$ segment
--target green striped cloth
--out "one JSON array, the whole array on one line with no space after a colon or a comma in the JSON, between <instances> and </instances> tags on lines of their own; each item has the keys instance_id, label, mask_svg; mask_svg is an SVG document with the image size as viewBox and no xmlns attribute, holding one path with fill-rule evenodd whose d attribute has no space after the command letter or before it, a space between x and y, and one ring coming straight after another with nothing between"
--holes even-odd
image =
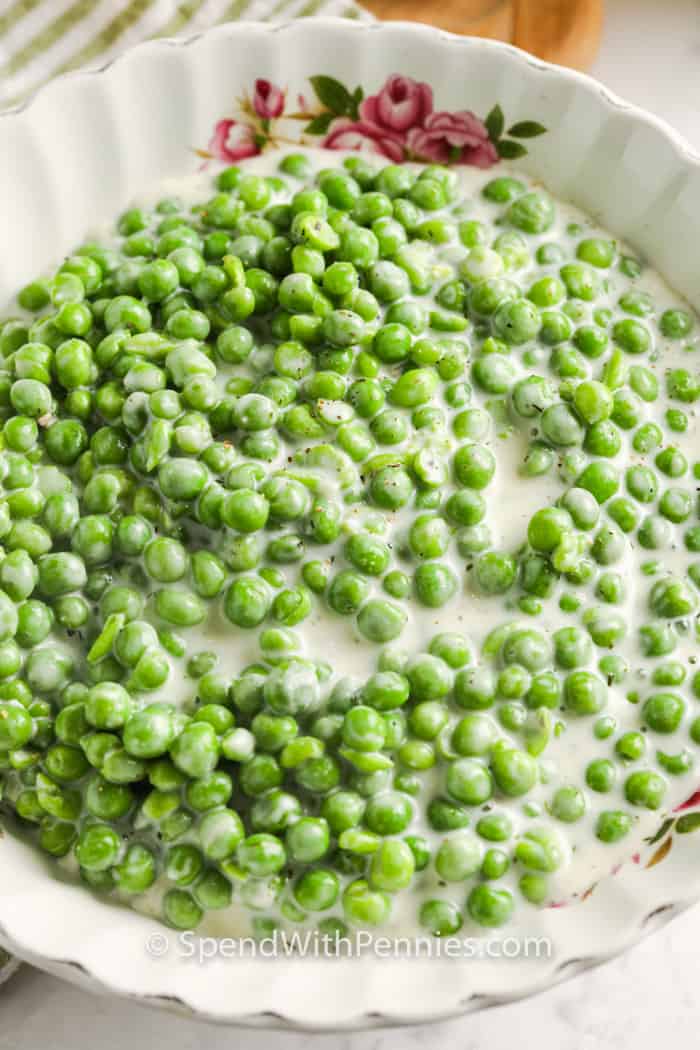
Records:
<instances>
[{"instance_id":1,"label":"green striped cloth","mask_svg":"<svg viewBox=\"0 0 700 1050\"><path fill-rule=\"evenodd\" d=\"M0 110L20 101L52 77L76 68L100 66L140 40L194 33L217 24L238 19L279 20L323 14L367 19L370 15L351 0L32 0L31 0L0 0Z\"/></svg>"}]
</instances>

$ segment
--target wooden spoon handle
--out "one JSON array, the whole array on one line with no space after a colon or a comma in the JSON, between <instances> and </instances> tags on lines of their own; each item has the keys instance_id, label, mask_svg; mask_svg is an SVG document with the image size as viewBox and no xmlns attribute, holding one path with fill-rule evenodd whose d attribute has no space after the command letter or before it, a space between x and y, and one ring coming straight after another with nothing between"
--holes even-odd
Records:
<instances>
[{"instance_id":1,"label":"wooden spoon handle","mask_svg":"<svg viewBox=\"0 0 700 1050\"><path fill-rule=\"evenodd\" d=\"M603 0L363 0L365 6L379 18L396 20L423 21L454 32L499 39L510 42L542 58L577 68L586 68L596 56L602 28Z\"/></svg>"},{"instance_id":2,"label":"wooden spoon handle","mask_svg":"<svg viewBox=\"0 0 700 1050\"><path fill-rule=\"evenodd\" d=\"M362 0L364 6L379 18L393 20L422 21L452 32L493 38L507 41L512 40L514 25L514 0Z\"/></svg>"},{"instance_id":3,"label":"wooden spoon handle","mask_svg":"<svg viewBox=\"0 0 700 1050\"><path fill-rule=\"evenodd\" d=\"M546 60L581 69L587 68L596 56L602 30L603 11L602 0L515 0L513 42L518 46Z\"/></svg>"}]
</instances>

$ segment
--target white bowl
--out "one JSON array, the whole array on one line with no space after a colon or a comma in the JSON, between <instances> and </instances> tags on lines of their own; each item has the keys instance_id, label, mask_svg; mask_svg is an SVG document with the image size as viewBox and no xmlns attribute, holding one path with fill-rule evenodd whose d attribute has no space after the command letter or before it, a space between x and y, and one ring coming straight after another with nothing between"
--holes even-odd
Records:
<instances>
[{"instance_id":1,"label":"white bowl","mask_svg":"<svg viewBox=\"0 0 700 1050\"><path fill-rule=\"evenodd\" d=\"M233 155L251 138L236 120L240 101L260 77L286 88L287 111L307 110L315 98L309 78L329 75L351 92L360 84L368 97L380 91L391 73L432 85L435 111L471 112L488 121L493 139L503 118L506 153L522 152L520 163L560 197L571 200L648 257L674 287L700 308L700 162L683 141L660 121L618 100L592 79L542 63L506 45L454 36L413 24L370 24L328 19L273 26L254 23L225 26L190 41L159 41L139 46L102 72L66 76L45 87L29 105L0 118L0 302L82 239L92 227L117 213L135 194L165 178L195 172L210 144ZM154 921L90 895L85 889L57 876L55 866L9 833L0 839L0 943L34 964L87 986L222 1022L337 1030L442 1018L529 995L618 952L700 895L700 836L682 833L682 824L671 827L613 876L602 873L596 887L565 908L522 911L514 935L551 938L551 956L488 959L220 958L199 966L176 951L176 937ZM335 145L357 142L395 154L402 151L405 134L371 132L349 115L346 125L332 124ZM316 79L317 92L338 109L353 110L351 94ZM488 161L491 151L479 122L464 115L479 150L470 159ZM290 120L281 125L286 137L297 138L308 121Z\"/></svg>"}]
</instances>

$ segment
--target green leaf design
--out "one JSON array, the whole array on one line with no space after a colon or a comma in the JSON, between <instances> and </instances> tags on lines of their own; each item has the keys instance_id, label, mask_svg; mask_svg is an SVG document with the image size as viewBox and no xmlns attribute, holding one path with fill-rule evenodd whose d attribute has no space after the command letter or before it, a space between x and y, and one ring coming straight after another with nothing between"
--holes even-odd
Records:
<instances>
[{"instance_id":1,"label":"green leaf design","mask_svg":"<svg viewBox=\"0 0 700 1050\"><path fill-rule=\"evenodd\" d=\"M320 102L336 115L353 115L357 104L344 85L334 78L323 75L317 75L309 79Z\"/></svg>"},{"instance_id":2,"label":"green leaf design","mask_svg":"<svg viewBox=\"0 0 700 1050\"><path fill-rule=\"evenodd\" d=\"M649 845L653 845L665 836L674 824L673 818L667 818L661 825L655 834L644 841Z\"/></svg>"},{"instance_id":3,"label":"green leaf design","mask_svg":"<svg viewBox=\"0 0 700 1050\"><path fill-rule=\"evenodd\" d=\"M499 104L496 104L485 119L485 126L492 142L496 143L503 133L505 118L502 110Z\"/></svg>"},{"instance_id":4,"label":"green leaf design","mask_svg":"<svg viewBox=\"0 0 700 1050\"><path fill-rule=\"evenodd\" d=\"M507 134L515 138L533 138L545 133L547 129L542 125L535 121L523 121L515 124L509 129Z\"/></svg>"},{"instance_id":5,"label":"green leaf design","mask_svg":"<svg viewBox=\"0 0 700 1050\"><path fill-rule=\"evenodd\" d=\"M329 111L313 118L304 128L304 133L315 135L321 135L326 133L335 115Z\"/></svg>"},{"instance_id":6,"label":"green leaf design","mask_svg":"<svg viewBox=\"0 0 700 1050\"><path fill-rule=\"evenodd\" d=\"M692 812L679 817L676 823L676 831L680 834L685 834L693 832L700 828L700 812Z\"/></svg>"},{"instance_id":7,"label":"green leaf design","mask_svg":"<svg viewBox=\"0 0 700 1050\"><path fill-rule=\"evenodd\" d=\"M508 139L501 139L495 144L499 155L502 159L515 159L526 155L527 151L523 145L515 141Z\"/></svg>"},{"instance_id":8,"label":"green leaf design","mask_svg":"<svg viewBox=\"0 0 700 1050\"><path fill-rule=\"evenodd\" d=\"M352 94L353 108L351 115L355 120L359 115L359 107L364 97L364 92L361 86L358 86Z\"/></svg>"}]
</instances>

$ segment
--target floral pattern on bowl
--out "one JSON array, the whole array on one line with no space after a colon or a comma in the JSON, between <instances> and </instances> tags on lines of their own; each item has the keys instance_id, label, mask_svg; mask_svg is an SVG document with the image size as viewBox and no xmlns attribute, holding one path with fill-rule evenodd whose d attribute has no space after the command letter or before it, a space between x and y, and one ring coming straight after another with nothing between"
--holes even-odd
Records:
<instances>
[{"instance_id":1,"label":"floral pattern on bowl","mask_svg":"<svg viewBox=\"0 0 700 1050\"><path fill-rule=\"evenodd\" d=\"M655 832L645 839L642 850L635 851L629 858L628 862L648 870L663 862L670 854L674 841L674 835L686 835L700 830L700 789L698 789L666 816ZM557 909L579 902L584 902L595 892L600 880L596 880L580 893L574 893L570 898L552 901L547 907ZM608 874L614 877L623 869L625 862L620 862L613 866Z\"/></svg>"},{"instance_id":2,"label":"floral pattern on bowl","mask_svg":"<svg viewBox=\"0 0 700 1050\"><path fill-rule=\"evenodd\" d=\"M357 151L378 154L394 162L419 161L444 165L456 164L488 169L503 159L517 159L528 152L522 141L544 134L547 128L535 121L519 121L506 130L505 115L497 103L483 121L470 110L448 111L435 109L433 90L430 85L407 76L392 73L376 94L366 96L361 85L351 91L338 80L326 75L313 76L309 79L314 99L299 93L295 105L290 105L287 91L267 79L256 79L252 93L239 98L233 116L217 121L207 149L196 151L206 161L213 159L229 164L257 155L266 149L289 145L315 145L327 149Z\"/></svg>"},{"instance_id":3,"label":"floral pattern on bowl","mask_svg":"<svg viewBox=\"0 0 700 1050\"><path fill-rule=\"evenodd\" d=\"M696 790L691 796L673 810L672 814L665 819L659 827L656 833L645 841L648 847L657 846L644 867L650 868L664 860L670 852L674 841L674 832L678 835L685 835L700 830L700 790Z\"/></svg>"}]
</instances>

